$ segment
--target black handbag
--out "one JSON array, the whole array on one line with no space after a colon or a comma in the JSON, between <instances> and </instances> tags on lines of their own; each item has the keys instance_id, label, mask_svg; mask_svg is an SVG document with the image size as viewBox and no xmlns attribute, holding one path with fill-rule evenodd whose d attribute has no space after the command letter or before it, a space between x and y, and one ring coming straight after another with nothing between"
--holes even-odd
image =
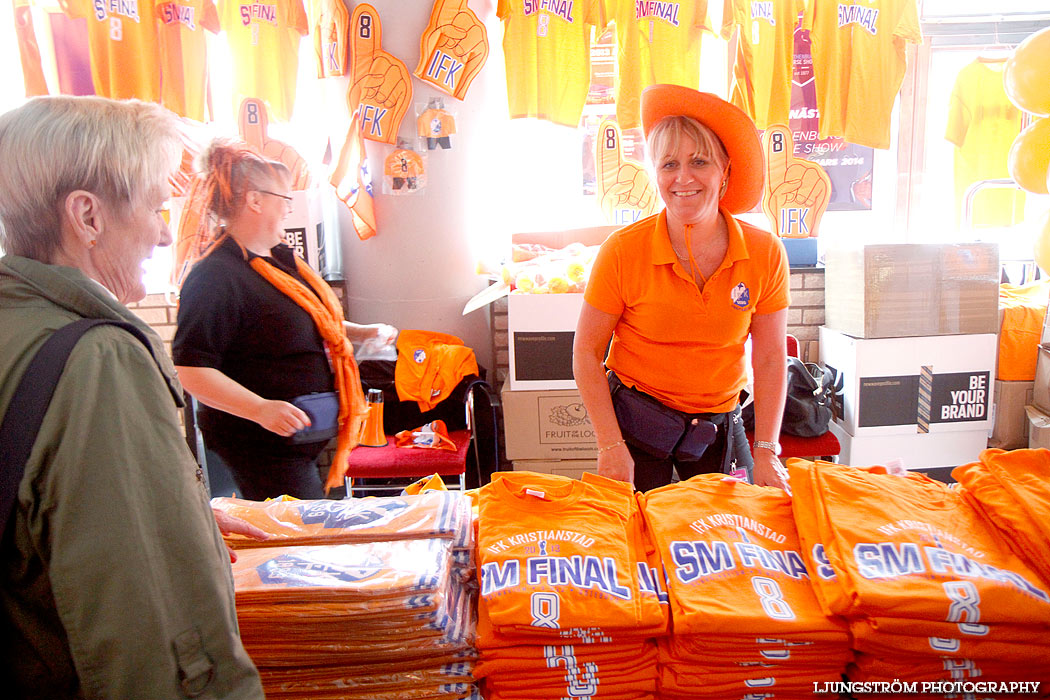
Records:
<instances>
[{"instance_id":1,"label":"black handbag","mask_svg":"<svg viewBox=\"0 0 1050 700\"><path fill-rule=\"evenodd\" d=\"M666 459L673 454L679 461L694 461L700 459L707 447L713 443L717 435L717 427L715 423L700 417L693 417L664 405L656 399L635 388L624 385L613 372L609 372L608 377L613 406L623 438L629 444L659 459Z\"/></svg>"},{"instance_id":2,"label":"black handbag","mask_svg":"<svg viewBox=\"0 0 1050 700\"><path fill-rule=\"evenodd\" d=\"M805 363L797 358L788 356L787 361L787 390L780 432L800 437L814 437L822 435L828 431L833 415L832 402L835 394L841 392L844 379L840 376L836 378L831 370L812 363ZM754 431L754 409L753 402L744 407L743 414L746 429Z\"/></svg>"}]
</instances>

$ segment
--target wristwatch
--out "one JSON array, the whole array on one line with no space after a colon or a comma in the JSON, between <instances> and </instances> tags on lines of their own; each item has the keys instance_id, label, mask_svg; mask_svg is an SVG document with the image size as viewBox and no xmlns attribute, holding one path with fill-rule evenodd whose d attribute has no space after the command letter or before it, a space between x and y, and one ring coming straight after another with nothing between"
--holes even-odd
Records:
<instances>
[{"instance_id":1,"label":"wristwatch","mask_svg":"<svg viewBox=\"0 0 1050 700\"><path fill-rule=\"evenodd\" d=\"M781 446L779 442L775 442L760 440L754 440L752 444L753 449L758 448L763 448L771 450L774 454L779 456L781 453Z\"/></svg>"}]
</instances>

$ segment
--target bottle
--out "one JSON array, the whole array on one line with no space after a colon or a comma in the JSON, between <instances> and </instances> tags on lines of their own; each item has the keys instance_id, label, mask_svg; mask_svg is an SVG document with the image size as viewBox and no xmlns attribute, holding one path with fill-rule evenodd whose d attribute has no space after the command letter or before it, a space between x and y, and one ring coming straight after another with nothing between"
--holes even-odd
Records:
<instances>
[{"instance_id":1,"label":"bottle","mask_svg":"<svg viewBox=\"0 0 1050 700\"><path fill-rule=\"evenodd\" d=\"M383 426L383 407L384 399L382 391L378 389L369 389L367 394L368 414L366 418L360 445L371 447L383 447L387 445L387 440Z\"/></svg>"}]
</instances>

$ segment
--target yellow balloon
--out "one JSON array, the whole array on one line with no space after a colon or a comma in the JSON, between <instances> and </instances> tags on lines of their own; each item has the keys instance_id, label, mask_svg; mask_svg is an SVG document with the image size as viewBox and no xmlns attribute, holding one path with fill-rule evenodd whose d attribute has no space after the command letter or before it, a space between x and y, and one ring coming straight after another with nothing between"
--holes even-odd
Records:
<instances>
[{"instance_id":1,"label":"yellow balloon","mask_svg":"<svg viewBox=\"0 0 1050 700\"><path fill-rule=\"evenodd\" d=\"M1041 217L1039 230L1034 247L1034 259L1038 266L1045 272L1050 272L1050 211L1048 211Z\"/></svg>"},{"instance_id":2,"label":"yellow balloon","mask_svg":"<svg viewBox=\"0 0 1050 700\"><path fill-rule=\"evenodd\" d=\"M1030 35L1019 44L1005 63L1003 76L1005 92L1011 101L1019 108L1030 113L1043 116L1050 115L1050 79L1047 69L1050 64L1050 26Z\"/></svg>"},{"instance_id":3,"label":"yellow balloon","mask_svg":"<svg viewBox=\"0 0 1050 700\"><path fill-rule=\"evenodd\" d=\"M1036 121L1020 132L1014 141L1008 155L1008 169L1011 176L1020 187L1035 194L1048 194L1047 172L1050 167L1050 119L1044 118Z\"/></svg>"}]
</instances>

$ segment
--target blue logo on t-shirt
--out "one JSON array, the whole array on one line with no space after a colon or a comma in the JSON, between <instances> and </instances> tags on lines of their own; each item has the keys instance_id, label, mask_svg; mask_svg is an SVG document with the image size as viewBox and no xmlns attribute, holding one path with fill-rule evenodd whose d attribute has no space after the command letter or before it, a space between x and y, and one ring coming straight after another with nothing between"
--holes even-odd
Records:
<instances>
[{"instance_id":1,"label":"blue logo on t-shirt","mask_svg":"<svg viewBox=\"0 0 1050 700\"><path fill-rule=\"evenodd\" d=\"M361 528L385 518L389 518L404 510L409 505L403 500L387 501L377 505L354 503L346 500L323 500L299 506L300 516L304 524L322 524L324 528Z\"/></svg>"},{"instance_id":2,"label":"blue logo on t-shirt","mask_svg":"<svg viewBox=\"0 0 1050 700\"><path fill-rule=\"evenodd\" d=\"M256 567L261 582L271 584L280 584L288 586L324 586L324 580L352 583L368 579L377 575L385 568L382 560L371 553L361 562L338 562L326 561L309 556L310 552L304 554L282 554Z\"/></svg>"},{"instance_id":3,"label":"blue logo on t-shirt","mask_svg":"<svg viewBox=\"0 0 1050 700\"><path fill-rule=\"evenodd\" d=\"M741 282L734 287L731 292L731 299L734 306L741 309L746 309L750 303L750 294L749 290L745 284Z\"/></svg>"}]
</instances>

